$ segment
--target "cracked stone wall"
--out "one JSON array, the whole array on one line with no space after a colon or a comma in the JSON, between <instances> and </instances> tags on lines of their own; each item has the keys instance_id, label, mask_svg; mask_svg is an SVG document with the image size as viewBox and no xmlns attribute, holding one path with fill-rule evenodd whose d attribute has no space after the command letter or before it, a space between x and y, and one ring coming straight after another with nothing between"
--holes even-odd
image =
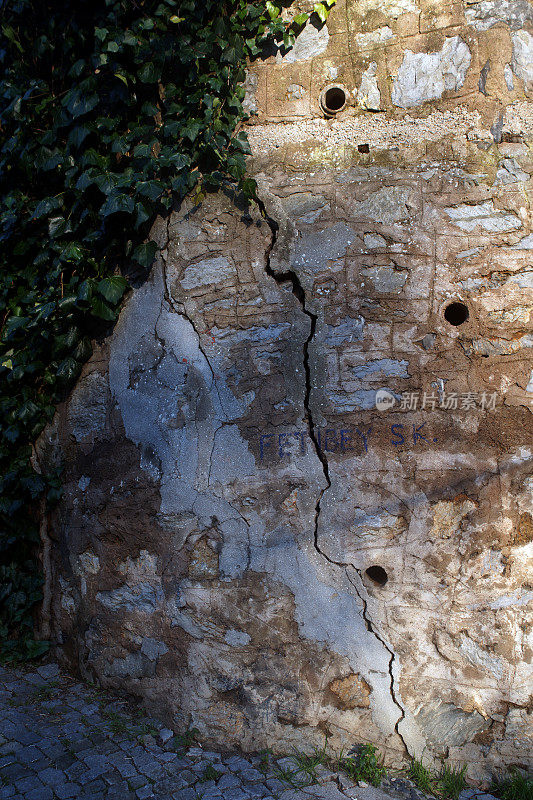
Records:
<instances>
[{"instance_id":1,"label":"cracked stone wall","mask_svg":"<svg viewBox=\"0 0 533 800\"><path fill-rule=\"evenodd\" d=\"M308 31L294 51L251 66L247 84L259 112L249 132L260 203L244 210L225 194L210 195L199 208L188 201L153 230L162 249L147 282L132 291L111 338L98 345L78 384L37 446L40 462L64 464L65 497L50 522L53 545L54 634L63 660L82 673L136 695L172 728L196 727L212 745L283 751L328 743L336 750L364 741L377 743L392 765L408 754L468 762L471 777L485 778L504 763L531 766L532 727L533 385L533 177L533 143L528 126L527 79L513 65L511 47L500 51L517 86L508 97L503 66L494 103L486 112L491 73L472 45L484 36L529 36L533 20L528 2L465 2L444 8L436 2L364 2L337 5L325 29ZM333 121L299 118L302 96L294 89L283 127L261 110L263 86L303 85L310 64L327 57L329 78L337 83L348 62L332 43L343 38L351 47L369 46L373 67L363 62L367 84L378 76L389 47L399 48L396 98L403 102L379 115L352 105ZM448 98L468 84L469 107L448 112ZM415 97L421 100L419 119L403 115ZM458 326L449 307L469 317Z\"/></svg>"}]
</instances>

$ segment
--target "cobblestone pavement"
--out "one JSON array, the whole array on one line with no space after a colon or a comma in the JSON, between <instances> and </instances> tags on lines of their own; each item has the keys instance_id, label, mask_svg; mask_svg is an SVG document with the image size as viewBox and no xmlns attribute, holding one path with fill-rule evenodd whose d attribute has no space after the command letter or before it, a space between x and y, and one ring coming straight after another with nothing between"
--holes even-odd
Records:
<instances>
[{"instance_id":1,"label":"cobblestone pavement","mask_svg":"<svg viewBox=\"0 0 533 800\"><path fill-rule=\"evenodd\" d=\"M406 779L388 780L389 793L350 780L321 766L317 768L317 784L292 789L287 781L302 783L302 774L293 758L276 759L236 754L222 754L193 746L187 748L183 738L143 715L137 717L127 703L60 674L57 665L49 664L30 672L0 668L0 800L68 800L76 798L95 800L237 800L362 800L421 800L424 796ZM285 771L286 780L279 780L280 771Z\"/></svg>"}]
</instances>

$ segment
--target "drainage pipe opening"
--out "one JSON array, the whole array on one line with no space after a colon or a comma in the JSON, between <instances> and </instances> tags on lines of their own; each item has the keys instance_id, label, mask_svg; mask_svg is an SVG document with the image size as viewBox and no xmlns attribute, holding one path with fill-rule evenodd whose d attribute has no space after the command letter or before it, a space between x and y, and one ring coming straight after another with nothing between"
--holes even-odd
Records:
<instances>
[{"instance_id":1,"label":"drainage pipe opening","mask_svg":"<svg viewBox=\"0 0 533 800\"><path fill-rule=\"evenodd\" d=\"M365 570L366 575L376 584L380 586L384 586L388 580L388 575L385 569L378 565L373 565Z\"/></svg>"},{"instance_id":2,"label":"drainage pipe opening","mask_svg":"<svg viewBox=\"0 0 533 800\"><path fill-rule=\"evenodd\" d=\"M469 316L469 312L467 307L464 303L458 302L453 302L447 306L444 312L444 317L452 326L459 326L468 320Z\"/></svg>"},{"instance_id":3,"label":"drainage pipe opening","mask_svg":"<svg viewBox=\"0 0 533 800\"><path fill-rule=\"evenodd\" d=\"M325 88L322 92L319 99L319 103L322 110L327 116L333 116L341 111L345 108L347 101L347 92L341 85L333 85Z\"/></svg>"}]
</instances>

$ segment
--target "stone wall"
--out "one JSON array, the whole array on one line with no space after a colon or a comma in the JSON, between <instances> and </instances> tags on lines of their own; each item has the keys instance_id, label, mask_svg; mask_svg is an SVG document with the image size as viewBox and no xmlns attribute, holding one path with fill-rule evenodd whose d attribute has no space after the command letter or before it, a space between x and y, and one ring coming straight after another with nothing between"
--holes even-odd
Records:
<instances>
[{"instance_id":1,"label":"stone wall","mask_svg":"<svg viewBox=\"0 0 533 800\"><path fill-rule=\"evenodd\" d=\"M328 743L337 750L362 741L376 742L392 764L408 753L468 762L472 777L484 777L501 764L530 765L533 740L531 717L531 560L533 549L532 413L533 409L533 226L531 216L533 153L528 128L527 82L511 43L530 35L533 8L526 1L437 4L364 0L335 9L322 32L310 31L290 54L250 67L259 115L250 133L261 207L241 208L221 192L197 207L187 202L154 230L162 249L148 281L130 294L113 335L97 347L76 388L37 447L41 461L63 461L66 494L53 520L55 633L62 658L81 672L137 695L172 728L195 726L212 745L281 751ZM297 96L276 107L279 85L314 86L317 62L337 84L346 78L342 47L359 48L369 83L378 76L395 53L398 70L383 116L352 106L328 123ZM515 83L486 113L485 100L506 58ZM427 118L394 118L416 90L434 103L418 108ZM494 54L481 86L482 47ZM446 105L465 91L466 107L449 112ZM493 50L495 36L509 45Z\"/></svg>"}]
</instances>

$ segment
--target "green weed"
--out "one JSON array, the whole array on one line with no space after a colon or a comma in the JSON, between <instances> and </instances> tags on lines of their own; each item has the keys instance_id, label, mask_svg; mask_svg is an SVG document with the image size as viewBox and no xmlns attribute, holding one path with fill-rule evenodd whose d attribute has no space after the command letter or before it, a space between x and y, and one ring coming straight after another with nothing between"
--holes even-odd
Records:
<instances>
[{"instance_id":1,"label":"green weed","mask_svg":"<svg viewBox=\"0 0 533 800\"><path fill-rule=\"evenodd\" d=\"M423 765L422 760L419 760L415 757L411 759L408 767L407 774L408 778L420 789L424 792L427 793L433 794L435 790L434 781L434 777L429 769Z\"/></svg>"},{"instance_id":2,"label":"green weed","mask_svg":"<svg viewBox=\"0 0 533 800\"><path fill-rule=\"evenodd\" d=\"M215 781L219 778L219 774L215 768L210 764L205 768L199 780L199 783L203 783L211 780Z\"/></svg>"},{"instance_id":3,"label":"green weed","mask_svg":"<svg viewBox=\"0 0 533 800\"><path fill-rule=\"evenodd\" d=\"M457 800L460 793L466 786L465 774L467 768L465 764L460 769L443 764L440 772L437 778L437 786L440 794L445 798L450 798L450 800Z\"/></svg>"},{"instance_id":4,"label":"green weed","mask_svg":"<svg viewBox=\"0 0 533 800\"><path fill-rule=\"evenodd\" d=\"M199 729L193 728L188 730L181 734L174 736L172 740L172 745L175 750L187 750L192 747L195 741L199 734Z\"/></svg>"},{"instance_id":5,"label":"green weed","mask_svg":"<svg viewBox=\"0 0 533 800\"><path fill-rule=\"evenodd\" d=\"M269 748L260 751L260 757L259 770L266 774L268 771L270 764L270 757L272 753L271 749Z\"/></svg>"},{"instance_id":6,"label":"green weed","mask_svg":"<svg viewBox=\"0 0 533 800\"><path fill-rule=\"evenodd\" d=\"M285 783L292 788L301 788L314 782L310 775L305 772L302 775L302 771L297 767L293 770L289 768L281 767L277 765L274 771L274 774L277 779Z\"/></svg>"},{"instance_id":7,"label":"green weed","mask_svg":"<svg viewBox=\"0 0 533 800\"><path fill-rule=\"evenodd\" d=\"M533 800L533 775L525 775L516 768L512 768L508 774L498 777L493 783L490 788L490 792L502 800Z\"/></svg>"},{"instance_id":8,"label":"green weed","mask_svg":"<svg viewBox=\"0 0 533 800\"><path fill-rule=\"evenodd\" d=\"M47 701L51 700L55 692L59 685L59 682L56 680L52 680L36 689L33 694L33 699L38 702Z\"/></svg>"},{"instance_id":9,"label":"green weed","mask_svg":"<svg viewBox=\"0 0 533 800\"><path fill-rule=\"evenodd\" d=\"M377 748L371 744L365 744L360 746L356 754L345 757L340 757L337 763L339 767L353 780L363 780L375 786L379 786L386 774L386 770L383 764L383 758L379 758Z\"/></svg>"},{"instance_id":10,"label":"green weed","mask_svg":"<svg viewBox=\"0 0 533 800\"><path fill-rule=\"evenodd\" d=\"M318 781L317 767L320 765L325 765L329 763L329 759L326 754L327 742L327 737L322 748L315 748L314 753L310 755L296 751L287 757L294 762L295 769L286 768L277 766L275 768L275 774L277 778L295 788L313 784Z\"/></svg>"}]
</instances>

